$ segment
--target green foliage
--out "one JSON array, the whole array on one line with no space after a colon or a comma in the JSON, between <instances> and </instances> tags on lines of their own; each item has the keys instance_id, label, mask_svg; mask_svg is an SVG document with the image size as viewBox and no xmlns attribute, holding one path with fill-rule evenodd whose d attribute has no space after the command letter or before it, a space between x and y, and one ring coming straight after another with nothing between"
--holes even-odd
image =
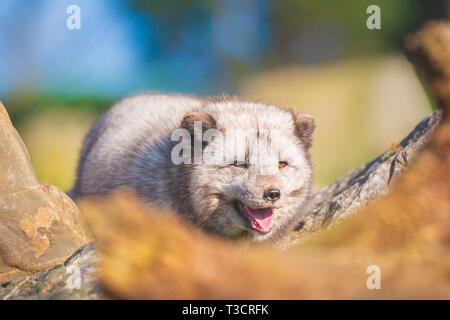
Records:
<instances>
[{"instance_id":1,"label":"green foliage","mask_svg":"<svg viewBox=\"0 0 450 320\"><path fill-rule=\"evenodd\" d=\"M99 115L108 109L114 101L114 99L94 96L79 96L75 97L71 96L55 95L43 93L38 93L22 92L20 91L3 101L14 124L21 124L23 120L34 116L46 111L56 110L59 111L65 110L70 111L83 111L95 115Z\"/></svg>"},{"instance_id":2,"label":"green foliage","mask_svg":"<svg viewBox=\"0 0 450 320\"><path fill-rule=\"evenodd\" d=\"M306 0L287 0L283 1L274 1L273 6L272 23L279 41L282 44L294 34L303 28L307 22L324 23L335 28L337 33L344 35L344 41L342 45L347 53L354 55L363 54L374 54L401 47L403 37L419 19L422 13L419 1L401 0L392 1L386 0L379 1L367 0L343 0L339 1L333 0L310 1ZM366 25L366 20L369 15L366 11L367 7L375 3L381 7L382 30L367 30Z\"/></svg>"}]
</instances>

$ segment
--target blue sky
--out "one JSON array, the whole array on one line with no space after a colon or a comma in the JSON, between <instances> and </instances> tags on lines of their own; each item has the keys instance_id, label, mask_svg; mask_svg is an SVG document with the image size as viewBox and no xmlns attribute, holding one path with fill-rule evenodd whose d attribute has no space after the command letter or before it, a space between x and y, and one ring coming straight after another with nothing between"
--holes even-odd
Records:
<instances>
[{"instance_id":1,"label":"blue sky","mask_svg":"<svg viewBox=\"0 0 450 320\"><path fill-rule=\"evenodd\" d=\"M199 5L186 14L183 21L166 21L163 16L144 14L134 11L126 1L86 0L42 0L36 1L14 0L3 0L0 9L0 96L6 96L19 88L35 91L82 95L120 96L134 92L152 89L166 91L187 92L199 94L233 90L233 75L230 70L230 61L237 61L250 65L256 61L255 56L262 55L270 38L264 16L268 9L269 1L248 0L244 1L231 0L222 2L219 9L213 12L206 6ZM81 8L81 30L66 29L66 8L73 3Z\"/></svg>"}]
</instances>

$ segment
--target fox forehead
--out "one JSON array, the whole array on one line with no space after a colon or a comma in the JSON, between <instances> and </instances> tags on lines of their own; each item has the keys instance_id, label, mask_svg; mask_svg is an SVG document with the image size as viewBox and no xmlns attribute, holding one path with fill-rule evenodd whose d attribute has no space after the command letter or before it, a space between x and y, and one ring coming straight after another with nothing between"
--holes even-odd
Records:
<instances>
[{"instance_id":1,"label":"fox forehead","mask_svg":"<svg viewBox=\"0 0 450 320\"><path fill-rule=\"evenodd\" d=\"M291 114L275 106L249 102L240 102L230 101L228 102L211 104L208 107L219 125L227 129L241 130L250 129L256 129L257 132L265 130L267 131L276 130L290 130L293 126L293 119Z\"/></svg>"},{"instance_id":2,"label":"fox forehead","mask_svg":"<svg viewBox=\"0 0 450 320\"><path fill-rule=\"evenodd\" d=\"M249 102L229 101L209 105L204 110L212 115L217 123L220 139L218 139L215 147L227 144L228 152L232 152L245 150L246 157L254 155L264 154L268 157L278 158L282 155L297 154L298 150L299 142L294 132L294 121L291 113L274 106Z\"/></svg>"}]
</instances>

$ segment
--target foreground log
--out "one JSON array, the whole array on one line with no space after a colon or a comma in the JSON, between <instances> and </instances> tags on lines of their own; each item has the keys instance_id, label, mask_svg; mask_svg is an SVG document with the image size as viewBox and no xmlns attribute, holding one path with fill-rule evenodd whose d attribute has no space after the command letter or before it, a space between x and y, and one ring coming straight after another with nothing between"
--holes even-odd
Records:
<instances>
[{"instance_id":1,"label":"foreground log","mask_svg":"<svg viewBox=\"0 0 450 320\"><path fill-rule=\"evenodd\" d=\"M343 224L344 230L339 226L309 240L294 250L281 252L272 248L258 247L246 248L231 242L209 236L182 222L170 213L150 209L129 195L123 193L104 201L85 202L81 204L101 244L102 259L99 264L99 278L107 297L126 299L241 299L366 298L450 298L450 284L448 277L450 258L448 247L449 227L445 211L438 215L428 216L426 211L411 215L400 208L384 212L375 211L368 217L363 217L366 213L352 216ZM366 285L367 279L366 269L373 265L379 266L382 274L382 290L369 290ZM425 194L424 203L430 200Z\"/></svg>"},{"instance_id":2,"label":"foreground log","mask_svg":"<svg viewBox=\"0 0 450 320\"><path fill-rule=\"evenodd\" d=\"M38 180L32 168L28 153L19 135L12 125L4 106L0 102L0 146L1 150L0 167L0 283L25 273L35 272L44 270L66 260L78 249L87 243L93 241L81 214L70 198L57 188L53 186Z\"/></svg>"}]
</instances>

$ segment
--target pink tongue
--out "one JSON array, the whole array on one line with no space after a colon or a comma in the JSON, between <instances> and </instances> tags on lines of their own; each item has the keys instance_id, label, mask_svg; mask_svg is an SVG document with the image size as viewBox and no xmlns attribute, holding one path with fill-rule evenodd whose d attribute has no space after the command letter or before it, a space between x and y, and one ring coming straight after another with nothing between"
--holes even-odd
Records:
<instances>
[{"instance_id":1,"label":"pink tongue","mask_svg":"<svg viewBox=\"0 0 450 320\"><path fill-rule=\"evenodd\" d=\"M251 217L251 221L252 227L262 232L267 232L271 231L273 224L273 212L272 208L257 209L253 209L247 206L243 205L242 206L243 208L247 214Z\"/></svg>"}]
</instances>

